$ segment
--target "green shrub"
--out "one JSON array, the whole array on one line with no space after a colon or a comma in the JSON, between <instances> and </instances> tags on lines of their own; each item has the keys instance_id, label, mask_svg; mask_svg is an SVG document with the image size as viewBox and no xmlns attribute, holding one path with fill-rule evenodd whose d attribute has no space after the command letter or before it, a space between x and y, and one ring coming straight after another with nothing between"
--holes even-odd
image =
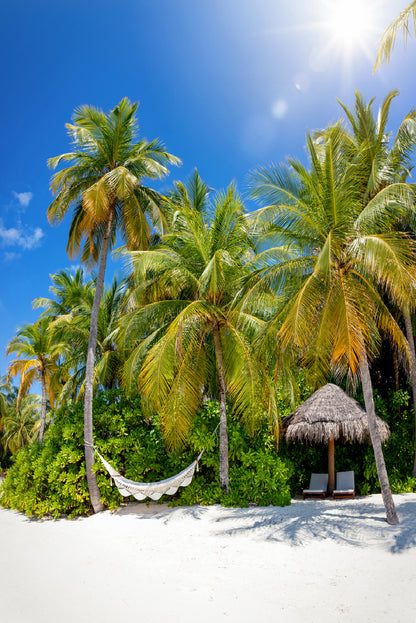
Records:
<instances>
[{"instance_id":1,"label":"green shrub","mask_svg":"<svg viewBox=\"0 0 416 623\"><path fill-rule=\"evenodd\" d=\"M181 453L167 453L157 421L149 422L142 416L139 397L127 398L119 391L106 391L98 394L94 402L93 413L95 446L119 471L132 480L152 482L174 475L194 460L202 449L206 449L199 463L199 471L189 487L180 489L173 498L162 496L161 501L171 501L175 505L223 503L227 505L270 504L290 504L289 478L291 473L290 462L284 460L277 454L266 426L252 439L230 415L229 421L230 486L231 496L225 497L219 485L218 472L219 460L217 438L213 433L218 423L219 411L217 403L207 403L195 418L189 438L189 447ZM58 517L61 513L71 517L91 513L91 509L86 481L83 444L83 404L77 403L57 410L41 445L35 444L23 448L13 457L13 465L8 471L2 489L1 505L33 515ZM123 500L99 460L95 466L103 503L110 509L116 508Z\"/></svg>"},{"instance_id":2,"label":"green shrub","mask_svg":"<svg viewBox=\"0 0 416 623\"><path fill-rule=\"evenodd\" d=\"M229 453L230 463L230 496L225 496L220 488L218 470L219 459L218 446L212 432L216 427L219 417L219 408L216 402L206 404L195 419L189 440L190 447L194 449L194 454L199 452L205 447L209 448L202 457L200 463L200 472L189 487L182 490L178 498L173 500L173 505L188 504L207 504L220 503L226 506L246 506L250 504L287 506L291 502L289 479L292 469L290 461L283 461L276 450L273 438L269 434L266 424L254 437L250 437L241 426L230 415L228 419Z\"/></svg>"}]
</instances>

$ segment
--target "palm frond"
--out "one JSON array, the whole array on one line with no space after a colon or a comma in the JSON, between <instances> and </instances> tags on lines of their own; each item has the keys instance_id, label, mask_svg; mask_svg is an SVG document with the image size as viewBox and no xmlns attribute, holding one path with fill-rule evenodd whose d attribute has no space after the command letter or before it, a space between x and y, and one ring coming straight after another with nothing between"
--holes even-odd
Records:
<instances>
[{"instance_id":1,"label":"palm frond","mask_svg":"<svg viewBox=\"0 0 416 623\"><path fill-rule=\"evenodd\" d=\"M410 34L411 30L414 30L416 35L416 2L413 1L394 19L385 32L382 37L380 43L374 68L374 72L383 62L388 63L395 45L396 37L399 31L402 30L404 46L406 47L408 35Z\"/></svg>"}]
</instances>

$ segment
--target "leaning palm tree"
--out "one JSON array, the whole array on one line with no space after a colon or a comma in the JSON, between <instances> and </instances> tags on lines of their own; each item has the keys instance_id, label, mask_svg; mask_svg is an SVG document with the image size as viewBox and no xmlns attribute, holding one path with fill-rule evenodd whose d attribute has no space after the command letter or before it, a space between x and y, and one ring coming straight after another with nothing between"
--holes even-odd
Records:
<instances>
[{"instance_id":1,"label":"leaning palm tree","mask_svg":"<svg viewBox=\"0 0 416 623\"><path fill-rule=\"evenodd\" d=\"M63 345L55 341L49 326L50 322L48 318L41 318L35 323L26 325L18 331L16 335L9 343L7 347L7 354L16 353L17 357L10 364L8 370L8 380L20 373L20 383L16 406L18 410L20 401L35 381L40 381L42 390L41 420L39 434L39 441L42 442L45 429L47 404L48 399L53 407L55 393L53 384L54 374L57 368L57 363L63 348Z\"/></svg>"},{"instance_id":2,"label":"leaning palm tree","mask_svg":"<svg viewBox=\"0 0 416 623\"><path fill-rule=\"evenodd\" d=\"M348 371L351 380L361 379L372 444L388 522L394 525L398 520L389 484L376 420L369 367L369 361L376 355L380 341L380 330L387 334L406 354L408 344L383 299L383 292L401 308L410 302L416 278L415 263L415 244L403 233L394 231L393 226L404 213L412 210L413 193L407 184L399 183L387 186L369 195L363 204L363 189L368 183L368 171L359 168L362 152L355 153L353 138L338 124L316 142L308 136L309 170L297 160L290 160L288 167L270 167L257 170L252 177L252 196L268 203L256 214L257 220L270 219L281 240L302 242L303 252L296 258L263 268L263 275L249 291L252 298L263 286L286 290L287 303L270 323L264 336L264 344L273 344L276 350L294 350L311 372L316 385L323 384L331 374L342 379Z\"/></svg>"},{"instance_id":3,"label":"leaning palm tree","mask_svg":"<svg viewBox=\"0 0 416 623\"><path fill-rule=\"evenodd\" d=\"M232 399L237 412L248 427L253 430L266 409L276 430L277 418L273 392L264 369L259 363L251 346L251 339L265 322L252 311L241 313L235 308L239 290L247 273L246 266L254 253L242 203L233 187L216 197L212 212L207 211L208 188L195 178L202 193L199 210L194 208L195 195L190 188L177 187L181 192L173 196L174 206L171 232L163 237L156 248L130 254L140 286L132 295L137 306L125 316L122 330L125 341L140 338L126 366L126 381L138 383L142 392L159 415L167 445L173 447L185 442L192 420L207 388L215 384L218 389L220 412L219 432L220 448L219 478L222 490L229 491L227 414L226 395ZM216 383L212 376L214 370Z\"/></svg>"},{"instance_id":4,"label":"leaning palm tree","mask_svg":"<svg viewBox=\"0 0 416 623\"><path fill-rule=\"evenodd\" d=\"M69 235L67 250L71 256L80 252L82 261L99 265L91 318L86 370L84 408L84 433L86 472L92 507L95 513L103 509L95 474L92 469L94 462L92 416L93 386L98 316L104 281L108 250L114 245L117 233L123 238L128 248L135 249L144 248L148 245L151 235L151 227L146 217L150 218L153 224L163 230L166 225L163 213L161 195L143 184L144 179L161 179L168 171L167 164L180 164L179 159L169 154L158 140L148 141L144 139L138 140L136 114L138 104L132 104L125 97L108 115L92 107L84 106L75 111L73 124L66 124L75 150L49 160L49 165L55 169L62 161L71 161L71 165L54 174L51 185L55 197L48 209L48 217L51 223L59 223L70 208L74 209Z\"/></svg>"},{"instance_id":5,"label":"leaning palm tree","mask_svg":"<svg viewBox=\"0 0 416 623\"><path fill-rule=\"evenodd\" d=\"M375 70L384 62L388 63L395 44L397 34L401 29L403 36L403 41L405 46L406 46L409 33L413 30L416 36L416 1L413 0L405 9L401 11L388 27L381 38L374 69Z\"/></svg>"}]
</instances>

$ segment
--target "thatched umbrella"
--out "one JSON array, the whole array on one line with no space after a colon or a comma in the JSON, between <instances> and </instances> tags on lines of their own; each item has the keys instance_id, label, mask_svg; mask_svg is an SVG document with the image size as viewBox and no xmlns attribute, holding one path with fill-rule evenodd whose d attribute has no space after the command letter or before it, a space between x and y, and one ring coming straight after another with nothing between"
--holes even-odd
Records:
<instances>
[{"instance_id":1,"label":"thatched umbrella","mask_svg":"<svg viewBox=\"0 0 416 623\"><path fill-rule=\"evenodd\" d=\"M359 402L348 395L339 387L330 383L319 389L282 422L283 433L287 441L306 441L310 443L328 443L328 487L331 494L335 487L335 471L334 442L339 439L362 442L370 437L368 422L365 409ZM382 442L386 441L390 435L388 424L377 416L377 421L380 437Z\"/></svg>"}]
</instances>

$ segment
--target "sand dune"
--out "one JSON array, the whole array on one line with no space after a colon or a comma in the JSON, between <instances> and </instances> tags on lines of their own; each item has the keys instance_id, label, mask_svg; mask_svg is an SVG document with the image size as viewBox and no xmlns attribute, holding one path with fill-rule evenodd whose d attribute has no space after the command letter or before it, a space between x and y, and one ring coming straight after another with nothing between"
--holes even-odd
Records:
<instances>
[{"instance_id":1,"label":"sand dune","mask_svg":"<svg viewBox=\"0 0 416 623\"><path fill-rule=\"evenodd\" d=\"M0 509L0 565L1 620L10 623L44 623L138 621L146 623L165 621L181 622L236 621L243 623L255 620L295 622L348 621L352 623L389 621L416 622L416 494L395 495L401 523L393 527L387 525L380 494L354 500L294 500L290 507L253 507L246 509L230 509L217 506L170 508L166 505L138 504L126 506L115 513L105 512L92 517L75 520L34 520L12 511Z\"/></svg>"}]
</instances>

